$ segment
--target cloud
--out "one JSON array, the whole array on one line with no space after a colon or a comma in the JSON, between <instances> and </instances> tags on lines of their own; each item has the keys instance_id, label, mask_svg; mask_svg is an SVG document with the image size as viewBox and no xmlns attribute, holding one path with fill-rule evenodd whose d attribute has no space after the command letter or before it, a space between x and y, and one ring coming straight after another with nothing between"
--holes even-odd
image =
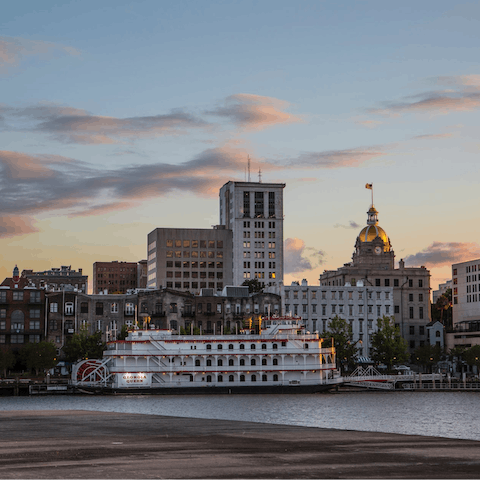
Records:
<instances>
[{"instance_id":1,"label":"cloud","mask_svg":"<svg viewBox=\"0 0 480 480\"><path fill-rule=\"evenodd\" d=\"M65 143L90 144L105 144L122 143L126 140L144 137L156 137L164 135L174 135L184 133L190 129L207 128L209 123L191 114L178 109L173 110L166 114L124 118L93 115L81 109L53 104L40 104L23 108L3 107L0 111L6 119L10 120L10 129L39 132L47 134L59 141ZM24 123L18 125L19 121Z\"/></svg>"},{"instance_id":2,"label":"cloud","mask_svg":"<svg viewBox=\"0 0 480 480\"><path fill-rule=\"evenodd\" d=\"M470 260L471 259L480 257L480 247L477 243L459 242L434 242L426 248L416 254L405 257L405 263L410 266L418 266L427 265L437 267Z\"/></svg>"},{"instance_id":3,"label":"cloud","mask_svg":"<svg viewBox=\"0 0 480 480\"><path fill-rule=\"evenodd\" d=\"M297 158L288 160L286 167L305 168L336 168L358 166L374 158L387 155L385 148L375 147L365 147L361 148L325 151L321 152L309 152L300 154Z\"/></svg>"},{"instance_id":4,"label":"cloud","mask_svg":"<svg viewBox=\"0 0 480 480\"><path fill-rule=\"evenodd\" d=\"M445 133L443 134L430 134L418 135L411 138L414 139L418 139L422 140L427 139L425 140L432 139L437 139L448 138L453 136L453 134L449 133Z\"/></svg>"},{"instance_id":5,"label":"cloud","mask_svg":"<svg viewBox=\"0 0 480 480\"><path fill-rule=\"evenodd\" d=\"M480 75L467 75L463 76L439 77L434 78L434 83L451 86L455 88L425 92L404 98L403 101L386 103L384 108L374 108L369 110L370 113L388 116L397 116L404 113L418 113L445 114L453 112L461 112L472 111L480 108Z\"/></svg>"},{"instance_id":6,"label":"cloud","mask_svg":"<svg viewBox=\"0 0 480 480\"><path fill-rule=\"evenodd\" d=\"M288 102L271 97L262 96L250 94L237 94L227 97L222 104L211 110L204 112L208 115L223 117L228 119L238 126L249 129L261 129L278 124L301 122L301 118L292 114L288 114L284 110L289 106Z\"/></svg>"},{"instance_id":7,"label":"cloud","mask_svg":"<svg viewBox=\"0 0 480 480\"><path fill-rule=\"evenodd\" d=\"M35 41L19 38L8 37L0 36L0 73L6 73L13 68L18 66L25 57L30 56L38 56L43 57L51 55L65 54L70 55L80 55L79 51L71 47L43 41Z\"/></svg>"},{"instance_id":8,"label":"cloud","mask_svg":"<svg viewBox=\"0 0 480 480\"><path fill-rule=\"evenodd\" d=\"M348 225L335 224L334 227L335 228L356 229L361 228L361 225L357 224L355 221L351 220L350 220Z\"/></svg>"},{"instance_id":9,"label":"cloud","mask_svg":"<svg viewBox=\"0 0 480 480\"><path fill-rule=\"evenodd\" d=\"M382 124L384 122L372 120L364 120L362 121L355 121L356 124L361 125L368 128L372 129L377 127L377 126Z\"/></svg>"},{"instance_id":10,"label":"cloud","mask_svg":"<svg viewBox=\"0 0 480 480\"><path fill-rule=\"evenodd\" d=\"M324 263L324 259L325 253L322 251L316 250L310 247L306 247L305 243L303 240L296 238L285 238L284 251L285 274L298 273L307 270L311 270Z\"/></svg>"},{"instance_id":11,"label":"cloud","mask_svg":"<svg viewBox=\"0 0 480 480\"><path fill-rule=\"evenodd\" d=\"M39 230L33 226L30 219L21 216L9 215L2 215L0 223L0 238L9 237L37 232Z\"/></svg>"}]
</instances>

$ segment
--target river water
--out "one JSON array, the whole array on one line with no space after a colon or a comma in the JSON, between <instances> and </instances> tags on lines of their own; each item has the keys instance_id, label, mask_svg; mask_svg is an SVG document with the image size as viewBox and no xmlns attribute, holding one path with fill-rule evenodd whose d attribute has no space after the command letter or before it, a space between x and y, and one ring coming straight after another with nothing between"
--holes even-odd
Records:
<instances>
[{"instance_id":1,"label":"river water","mask_svg":"<svg viewBox=\"0 0 480 480\"><path fill-rule=\"evenodd\" d=\"M234 420L350 430L384 432L465 439L480 440L480 392L359 392L345 393L297 395L235 395L149 396L132 395L126 396L78 396L0 397L0 411L23 410L81 410L147 414L199 418Z\"/></svg>"}]
</instances>

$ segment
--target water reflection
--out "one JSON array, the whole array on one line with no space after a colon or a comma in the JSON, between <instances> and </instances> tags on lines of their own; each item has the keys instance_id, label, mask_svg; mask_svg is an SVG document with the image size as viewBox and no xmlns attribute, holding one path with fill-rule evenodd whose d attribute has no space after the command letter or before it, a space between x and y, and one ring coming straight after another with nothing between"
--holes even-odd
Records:
<instances>
[{"instance_id":1,"label":"water reflection","mask_svg":"<svg viewBox=\"0 0 480 480\"><path fill-rule=\"evenodd\" d=\"M217 395L171 396L108 396L100 397L84 396L12 397L1 399L0 410L81 410L135 413L185 417L236 420L350 430L385 432L480 440L480 430L476 414L480 407L480 394L475 392L362 392L358 393L339 393L312 395Z\"/></svg>"}]
</instances>

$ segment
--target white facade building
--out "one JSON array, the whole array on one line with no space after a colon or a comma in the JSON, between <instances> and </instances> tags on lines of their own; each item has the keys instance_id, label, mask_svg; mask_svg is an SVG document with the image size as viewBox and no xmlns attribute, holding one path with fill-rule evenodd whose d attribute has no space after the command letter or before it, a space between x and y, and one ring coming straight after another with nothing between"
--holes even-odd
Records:
<instances>
[{"instance_id":1,"label":"white facade building","mask_svg":"<svg viewBox=\"0 0 480 480\"><path fill-rule=\"evenodd\" d=\"M232 252L233 262L233 285L240 285L246 280L257 279L262 285L279 288L283 278L284 265L283 252L283 191L285 184L281 183L240 182L228 181L220 190L220 224L232 231L233 248Z\"/></svg>"},{"instance_id":2,"label":"white facade building","mask_svg":"<svg viewBox=\"0 0 480 480\"><path fill-rule=\"evenodd\" d=\"M447 333L447 346L449 349L459 346L469 347L480 344L480 259L475 259L470 261L454 264L452 266L452 310L453 332Z\"/></svg>"},{"instance_id":3,"label":"white facade building","mask_svg":"<svg viewBox=\"0 0 480 480\"><path fill-rule=\"evenodd\" d=\"M357 281L355 287L347 283L342 286L309 285L304 279L301 284L294 282L289 286L282 286L282 306L285 314L291 313L302 317L308 331L323 333L328 332L328 322L336 316L348 321L352 328L354 342L358 341L358 355L368 357L371 353L371 337L377 330L377 319L385 316L393 316L394 308L393 287L376 287L369 285L364 285L362 281Z\"/></svg>"},{"instance_id":4,"label":"white facade building","mask_svg":"<svg viewBox=\"0 0 480 480\"><path fill-rule=\"evenodd\" d=\"M438 290L434 290L432 293L432 303L435 304L438 298L445 293L448 289L452 289L453 287L452 280L448 280L444 283L439 285L439 286Z\"/></svg>"}]
</instances>

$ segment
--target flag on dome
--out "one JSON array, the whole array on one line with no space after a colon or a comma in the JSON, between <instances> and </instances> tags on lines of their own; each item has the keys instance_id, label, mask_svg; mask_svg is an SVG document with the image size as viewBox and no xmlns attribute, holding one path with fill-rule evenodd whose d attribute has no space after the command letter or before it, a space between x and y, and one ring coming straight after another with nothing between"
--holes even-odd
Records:
<instances>
[{"instance_id":1,"label":"flag on dome","mask_svg":"<svg viewBox=\"0 0 480 480\"><path fill-rule=\"evenodd\" d=\"M373 183L367 183L365 186L366 189L368 189L372 190L373 188Z\"/></svg>"}]
</instances>

